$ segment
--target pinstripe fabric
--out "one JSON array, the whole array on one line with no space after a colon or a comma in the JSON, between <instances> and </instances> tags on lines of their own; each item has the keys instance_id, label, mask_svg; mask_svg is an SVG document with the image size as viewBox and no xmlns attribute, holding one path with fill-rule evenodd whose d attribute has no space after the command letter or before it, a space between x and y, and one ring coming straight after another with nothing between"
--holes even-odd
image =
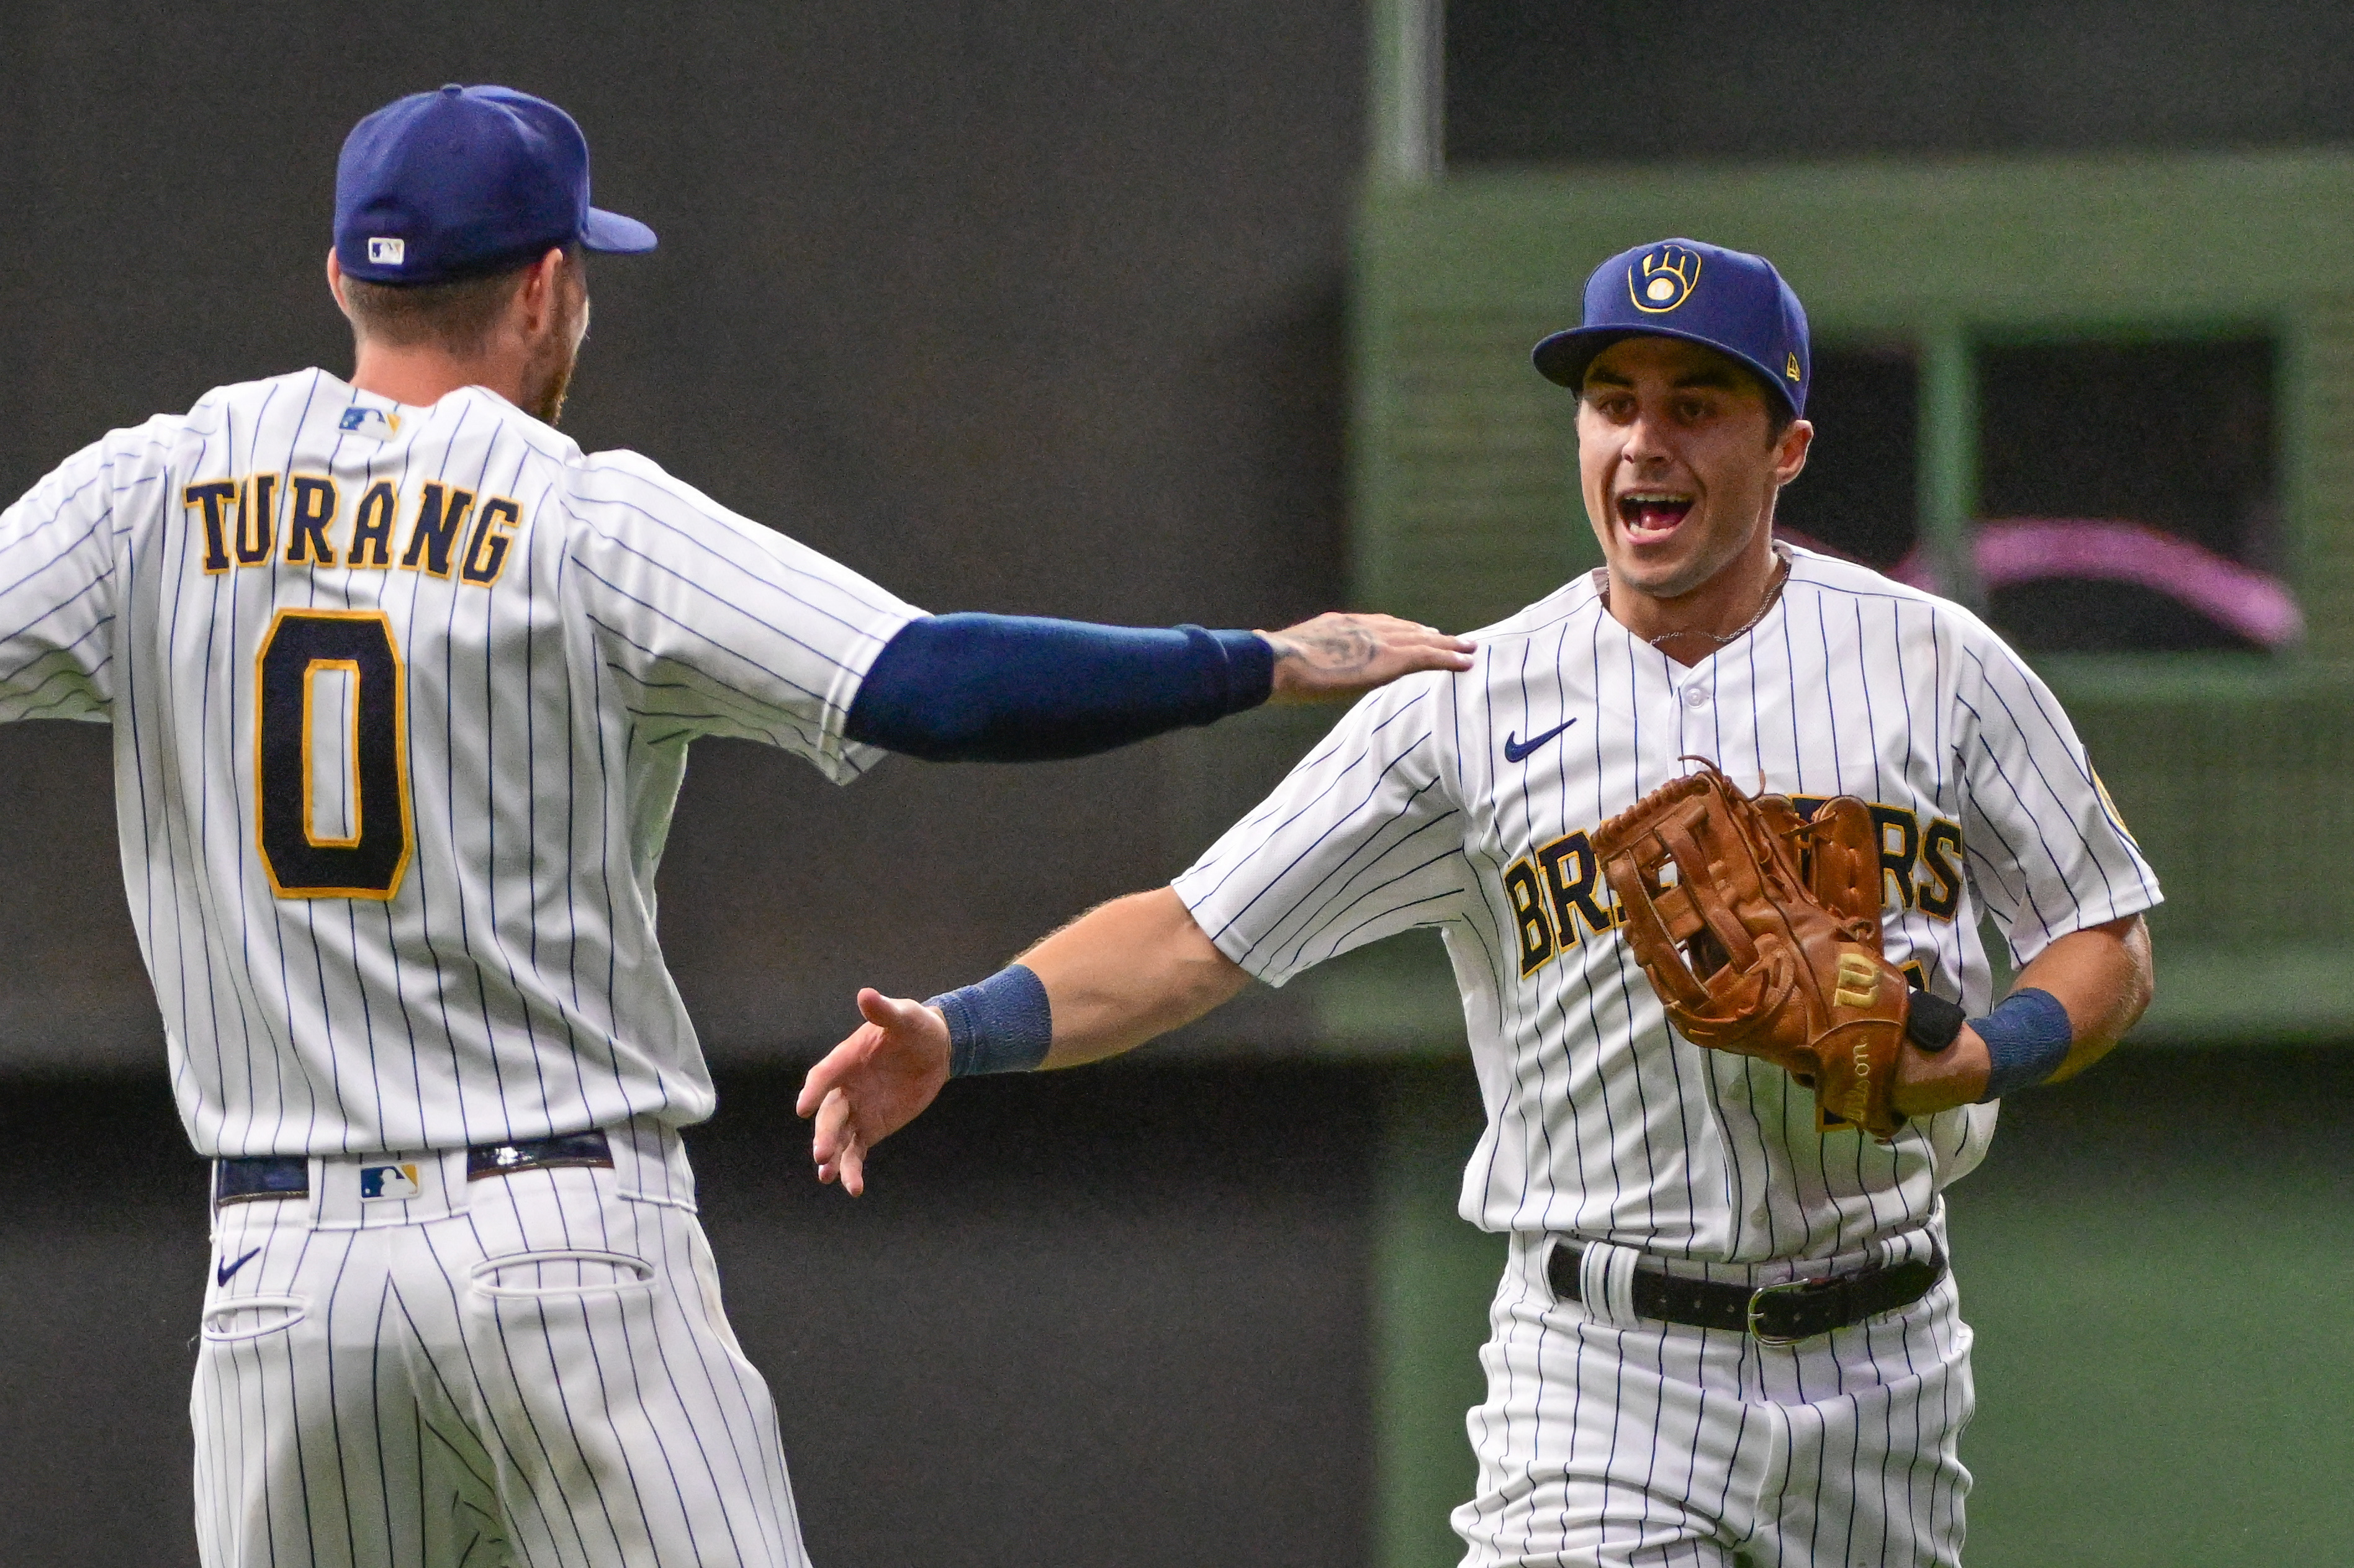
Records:
<instances>
[{"instance_id":1,"label":"pinstripe fabric","mask_svg":"<svg viewBox=\"0 0 2354 1568\"><path fill-rule=\"evenodd\" d=\"M1969 1330L1959 1319L1952 1276L1913 1308L1788 1348L1762 1345L1744 1335L1649 1323L1612 1325L1575 1302L1554 1303L1544 1278L1542 1238L1518 1236L1490 1312L1492 1336L1481 1353L1490 1394L1468 1417L1480 1465L1478 1496L1453 1515L1470 1564L1571 1564L1597 1568L1944 1568L1960 1563L1969 1474L1957 1455L1958 1436L1973 1408ZM1789 1266L1680 1268L1762 1285L1791 1275Z\"/></svg>"},{"instance_id":2,"label":"pinstripe fabric","mask_svg":"<svg viewBox=\"0 0 2354 1568\"><path fill-rule=\"evenodd\" d=\"M772 743L847 783L880 755L843 738L847 709L879 649L916 611L850 571L729 512L633 453L591 455L480 387L405 409L311 371L213 391L189 412L114 433L69 461L0 516L0 719L63 715L113 723L120 843L130 906L165 1022L176 1097L191 1140L206 1155L311 1155L313 1202L236 1204L221 1213L195 1394L198 1539L207 1568L802 1563L772 1404L727 1330L674 1128L709 1115L710 1079L655 937L655 875L691 739L716 733ZM616 1171L569 1169L466 1183L466 1146L616 1128ZM413 1165L424 1192L412 1201L359 1202L359 1166ZM265 653L287 626L299 637L277 677Z\"/></svg>"},{"instance_id":3,"label":"pinstripe fabric","mask_svg":"<svg viewBox=\"0 0 2354 1568\"><path fill-rule=\"evenodd\" d=\"M804 1564L769 1393L727 1330L677 1133L646 1119L615 1133L615 1169L554 1169L469 1182L462 1151L314 1159L311 1200L228 1204L215 1218L216 1254L235 1271L208 1288L191 1412L197 1439L199 1554L207 1568L524 1568ZM361 1199L362 1165L387 1160L415 1164L420 1191L408 1202Z\"/></svg>"},{"instance_id":4,"label":"pinstripe fabric","mask_svg":"<svg viewBox=\"0 0 2354 1568\"><path fill-rule=\"evenodd\" d=\"M0 516L0 720L47 715L112 721L122 865L130 906L165 1021L176 1094L191 1141L211 1155L439 1148L576 1130L648 1114L679 1126L709 1115L709 1077L655 938L654 876L691 739L714 733L770 742L847 782L877 757L841 734L860 679L883 643L916 611L845 568L733 514L631 452L586 455L559 434L478 387L405 409L311 370L211 392L188 413L115 433L71 459ZM391 899L277 897L257 846L257 653L281 611L381 611L406 681L400 780L413 821L413 854ZM305 764L323 800L347 797L350 678L323 683L306 738L327 737ZM440 558L415 542L430 483L473 500ZM359 550L363 496L382 482L395 497L383 567ZM297 527L296 476L331 479L337 503L314 536ZM270 474L267 493L249 483L211 528L189 487ZM332 839L352 813L331 803L317 820ZM511 526L490 527L495 499L512 501Z\"/></svg>"},{"instance_id":5,"label":"pinstripe fabric","mask_svg":"<svg viewBox=\"0 0 2354 1568\"><path fill-rule=\"evenodd\" d=\"M1412 677L1365 698L1268 798L1177 879L1174 889L1225 954L1270 984L1349 948L1416 926L1441 928L1457 977L1488 1119L1461 1188L1464 1218L1521 1239L1562 1234L1632 1247L1680 1266L1811 1266L1940 1228L1941 1190L1983 1158L1997 1110L1968 1106L1914 1121L1888 1147L1852 1132L1817 1133L1810 1095L1766 1063L1694 1047L1669 1031L1656 996L1628 953L1582 836L1703 756L1741 784L1802 796L1860 795L1882 816L1887 956L1975 1013L1993 1000L1978 920L1990 913L2021 964L2064 933L2143 910L2159 899L2156 877L2106 806L2081 745L2048 690L1994 634L1964 609L1852 566L1797 549L1782 598L1752 631L1696 667L1680 667L1612 620L1590 576L1482 632L1472 672ZM1588 1334L1575 1354L1542 1351L1553 1322L1525 1301L1498 1317L1490 1406L1503 1409L1541 1385L1561 1408L1617 1410L1626 1369ZM1553 1440L1549 1418L1482 1425L1475 1412L1486 1516L1510 1505ZM1909 1443L1946 1452L1967 1411L1967 1339L1942 1306L1941 1426ZM1885 1331L1834 1335L1842 1376L1875 1375ZM1722 1383L1714 1351L1677 1375L1742 1399L1781 1400L1769 1383ZM1475 1533L1473 1562L1590 1561L1511 1552ZM1584 1415L1647 1454L1656 1433Z\"/></svg>"}]
</instances>

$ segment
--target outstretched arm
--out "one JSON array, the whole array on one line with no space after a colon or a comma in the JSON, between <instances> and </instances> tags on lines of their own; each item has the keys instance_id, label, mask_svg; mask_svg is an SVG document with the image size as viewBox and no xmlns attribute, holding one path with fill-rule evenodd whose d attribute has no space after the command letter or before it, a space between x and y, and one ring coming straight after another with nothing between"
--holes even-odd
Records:
<instances>
[{"instance_id":1,"label":"outstretched arm","mask_svg":"<svg viewBox=\"0 0 2354 1568\"><path fill-rule=\"evenodd\" d=\"M1016 959L1044 984L1051 1013L1051 1042L1043 1066L1065 1067L1117 1054L1200 1017L1244 990L1249 976L1215 948L1172 889L1164 887L1108 902L1044 939ZM911 1000L886 998L868 988L858 994L864 1023L811 1071L799 1098L798 1114L816 1117L813 1151L821 1181L839 1180L853 1195L862 1192L864 1154L925 1110L949 1076L949 1028L940 1010Z\"/></svg>"},{"instance_id":2,"label":"outstretched arm","mask_svg":"<svg viewBox=\"0 0 2354 1568\"><path fill-rule=\"evenodd\" d=\"M1423 625L1382 615L1333 612L1275 632L1133 629L1048 619L966 613L920 618L901 628L871 665L846 715L845 734L854 741L935 761L1034 761L1089 755L1180 727L1205 724L1269 701L1310 702L1352 697L1417 671L1468 669L1472 644Z\"/></svg>"},{"instance_id":3,"label":"outstretched arm","mask_svg":"<svg viewBox=\"0 0 2354 1568\"><path fill-rule=\"evenodd\" d=\"M1250 976L1218 950L1172 889L1165 886L1108 902L1034 945L1017 960L1035 972L1046 988L1053 1010L1053 1039L1044 1067L1067 1067L1119 1054L1201 1017L1245 990Z\"/></svg>"}]
</instances>

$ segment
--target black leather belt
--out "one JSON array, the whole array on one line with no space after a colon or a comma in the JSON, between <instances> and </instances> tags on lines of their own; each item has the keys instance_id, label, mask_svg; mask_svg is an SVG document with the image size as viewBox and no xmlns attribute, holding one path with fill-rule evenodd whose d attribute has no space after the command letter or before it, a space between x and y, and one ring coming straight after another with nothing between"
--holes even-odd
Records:
<instances>
[{"instance_id":1,"label":"black leather belt","mask_svg":"<svg viewBox=\"0 0 2354 1568\"><path fill-rule=\"evenodd\" d=\"M472 1146L468 1151L467 1171L469 1181L538 1169L563 1167L612 1168L613 1162L606 1132L593 1130L519 1142Z\"/></svg>"},{"instance_id":2,"label":"black leather belt","mask_svg":"<svg viewBox=\"0 0 2354 1568\"><path fill-rule=\"evenodd\" d=\"M1875 1266L1826 1278L1796 1279L1758 1287L1676 1276L1638 1266L1630 1287L1634 1309L1639 1317L1677 1324L1746 1333L1767 1344L1789 1344L1855 1324L1921 1300L1945 1276L1947 1263L1941 1251L1933 1247L1931 1258ZM1547 1261L1547 1278L1557 1300L1581 1300L1579 1278L1583 1247L1574 1242L1555 1241Z\"/></svg>"},{"instance_id":3,"label":"black leather belt","mask_svg":"<svg viewBox=\"0 0 2354 1568\"><path fill-rule=\"evenodd\" d=\"M303 1198L308 1196L308 1160L304 1157L247 1157L217 1160L215 1163L215 1204Z\"/></svg>"},{"instance_id":4,"label":"black leather belt","mask_svg":"<svg viewBox=\"0 0 2354 1568\"><path fill-rule=\"evenodd\" d=\"M467 1150L468 1181L514 1174L528 1171L563 1167L613 1168L608 1134L593 1130L530 1140L473 1146ZM306 1198L309 1193L308 1157L298 1156L223 1158L216 1161L216 1204Z\"/></svg>"}]
</instances>

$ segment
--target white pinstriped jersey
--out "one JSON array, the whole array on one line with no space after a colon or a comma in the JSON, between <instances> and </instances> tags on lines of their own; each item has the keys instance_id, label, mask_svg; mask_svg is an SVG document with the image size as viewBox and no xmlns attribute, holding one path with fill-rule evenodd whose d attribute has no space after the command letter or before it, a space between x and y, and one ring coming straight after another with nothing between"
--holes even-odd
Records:
<instances>
[{"instance_id":1,"label":"white pinstriped jersey","mask_svg":"<svg viewBox=\"0 0 2354 1568\"><path fill-rule=\"evenodd\" d=\"M1704 756L1745 788L1872 801L1882 826L1887 956L1976 1014L1993 1000L1978 917L1990 912L2022 964L2060 936L2158 903L2157 880L2108 805L2070 724L2045 686L1988 628L1962 609L1839 560L1794 548L1781 599L1748 635L1685 670L1610 618L1593 573L1484 631L1471 673L1413 676L1368 696L1272 795L1175 882L1176 891L1225 955L1275 985L1331 955L1414 927L1441 927L1458 983L1489 1122L1463 1182L1462 1215L1490 1231L1565 1233L1711 1263L1825 1256L1928 1221L1942 1186L1976 1165L1994 1128L1993 1107L1964 1107L1914 1122L1887 1148L1857 1132L1818 1133L1810 1094L1764 1061L1696 1047L1674 1035L1621 935L1587 840L1594 828Z\"/></svg>"},{"instance_id":2,"label":"white pinstriped jersey","mask_svg":"<svg viewBox=\"0 0 2354 1568\"><path fill-rule=\"evenodd\" d=\"M112 722L122 860L131 911L163 1011L179 1107L195 1148L209 1156L440 1149L610 1125L639 1114L682 1125L709 1115L709 1076L655 938L655 872L692 738L724 734L776 744L847 782L877 758L842 734L857 686L882 645L917 611L843 567L731 513L632 452L585 455L565 437L480 387L407 408L313 370L214 390L188 412L113 433L69 460L0 516L0 720L52 715Z\"/></svg>"}]
</instances>

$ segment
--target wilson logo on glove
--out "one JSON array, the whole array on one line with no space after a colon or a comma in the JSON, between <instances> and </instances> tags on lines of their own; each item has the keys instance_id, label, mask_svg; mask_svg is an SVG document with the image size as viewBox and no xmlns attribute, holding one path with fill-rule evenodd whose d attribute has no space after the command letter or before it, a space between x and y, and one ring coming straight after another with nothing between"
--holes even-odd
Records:
<instances>
[{"instance_id":1,"label":"wilson logo on glove","mask_svg":"<svg viewBox=\"0 0 2354 1568\"><path fill-rule=\"evenodd\" d=\"M1857 1125L1886 1142L1903 1127L1889 1097L1910 1002L1904 978L1882 957L1880 841L1870 806L1852 797L1832 797L1806 820L1785 796L1748 797L1703 758L1701 770L1653 791L1596 832L1593 846L1623 913L1625 936L1676 1030L1695 1045L1757 1056L1781 1066L1815 1094L1820 1129Z\"/></svg>"}]
</instances>

